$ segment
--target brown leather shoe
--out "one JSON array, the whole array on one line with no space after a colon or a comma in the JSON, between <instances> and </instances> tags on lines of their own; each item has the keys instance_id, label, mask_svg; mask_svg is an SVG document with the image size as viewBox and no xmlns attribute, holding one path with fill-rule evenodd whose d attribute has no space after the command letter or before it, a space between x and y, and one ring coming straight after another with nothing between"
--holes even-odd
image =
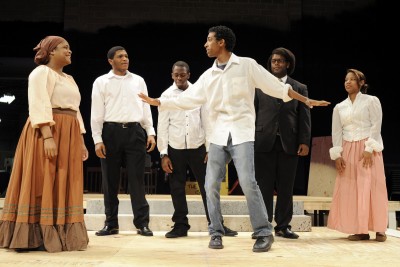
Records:
<instances>
[{"instance_id":1,"label":"brown leather shoe","mask_svg":"<svg viewBox=\"0 0 400 267\"><path fill-rule=\"evenodd\" d=\"M370 239L370 235L368 234L356 234L348 236L348 240L353 241L369 240Z\"/></svg>"},{"instance_id":2,"label":"brown leather shoe","mask_svg":"<svg viewBox=\"0 0 400 267\"><path fill-rule=\"evenodd\" d=\"M385 242L387 238L386 234L385 233L377 232L376 235L376 241L381 242Z\"/></svg>"}]
</instances>

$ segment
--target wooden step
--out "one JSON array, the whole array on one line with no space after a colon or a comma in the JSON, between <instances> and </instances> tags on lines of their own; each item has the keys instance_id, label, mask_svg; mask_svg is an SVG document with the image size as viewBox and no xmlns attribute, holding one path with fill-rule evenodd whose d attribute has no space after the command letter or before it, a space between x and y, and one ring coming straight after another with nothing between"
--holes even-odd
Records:
<instances>
[{"instance_id":1,"label":"wooden step","mask_svg":"<svg viewBox=\"0 0 400 267\"><path fill-rule=\"evenodd\" d=\"M247 204L244 196L221 196L221 208L224 219L224 224L233 230L244 232L252 232L253 230L249 218ZM149 227L154 231L169 231L173 225L171 218L174 211L170 195L148 195L147 198L150 208L150 223ZM102 228L105 220L103 199L102 195L93 195L91 196L85 195L85 219L87 230L98 230ZM188 195L187 198L189 213L188 217L191 227L190 231L199 232L207 232L208 225L201 196L197 195ZM129 195L123 194L118 196L120 201L119 208L119 226L121 231L134 231L132 210ZM311 217L304 214L303 201L294 201L294 215L291 223L293 231L302 231L304 232L311 231Z\"/></svg>"}]
</instances>

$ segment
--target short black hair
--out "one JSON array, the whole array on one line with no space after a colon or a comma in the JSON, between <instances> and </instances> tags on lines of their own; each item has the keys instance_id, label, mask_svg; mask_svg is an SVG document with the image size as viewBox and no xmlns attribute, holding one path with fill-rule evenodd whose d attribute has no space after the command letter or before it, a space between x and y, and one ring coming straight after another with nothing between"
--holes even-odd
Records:
<instances>
[{"instance_id":1,"label":"short black hair","mask_svg":"<svg viewBox=\"0 0 400 267\"><path fill-rule=\"evenodd\" d=\"M267 63L267 68L271 73L271 64L272 56L275 54L279 55L285 58L286 61L290 63L289 67L287 70L288 75L292 75L295 69L295 57L293 53L288 49L281 47L277 48L276 48L272 51Z\"/></svg>"},{"instance_id":2,"label":"short black hair","mask_svg":"<svg viewBox=\"0 0 400 267\"><path fill-rule=\"evenodd\" d=\"M187 71L187 73L190 73L190 69L189 66L186 62L182 61L178 61L174 63L172 67L172 72L175 66L180 67L185 67Z\"/></svg>"},{"instance_id":3,"label":"short black hair","mask_svg":"<svg viewBox=\"0 0 400 267\"><path fill-rule=\"evenodd\" d=\"M221 25L217 26L214 26L210 28L209 27L208 33L214 32L215 34L216 40L220 40L224 39L225 41L225 48L230 52L232 52L235 46L236 42L236 37L233 31L229 28L225 26Z\"/></svg>"},{"instance_id":4,"label":"short black hair","mask_svg":"<svg viewBox=\"0 0 400 267\"><path fill-rule=\"evenodd\" d=\"M115 46L111 48L110 48L108 52L107 53L107 58L109 59L113 59L115 55L116 51L123 50L127 50L124 47L120 46Z\"/></svg>"}]
</instances>

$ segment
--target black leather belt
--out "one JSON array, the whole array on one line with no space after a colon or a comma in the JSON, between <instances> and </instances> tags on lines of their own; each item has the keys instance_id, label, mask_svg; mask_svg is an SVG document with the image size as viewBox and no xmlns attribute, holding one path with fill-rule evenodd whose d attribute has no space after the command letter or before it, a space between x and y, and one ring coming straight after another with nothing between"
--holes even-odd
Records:
<instances>
[{"instance_id":1,"label":"black leather belt","mask_svg":"<svg viewBox=\"0 0 400 267\"><path fill-rule=\"evenodd\" d=\"M140 126L140 123L138 122L128 122L124 123L116 122L104 122L104 125L113 125L118 126L122 128L128 128L138 126Z\"/></svg>"}]
</instances>

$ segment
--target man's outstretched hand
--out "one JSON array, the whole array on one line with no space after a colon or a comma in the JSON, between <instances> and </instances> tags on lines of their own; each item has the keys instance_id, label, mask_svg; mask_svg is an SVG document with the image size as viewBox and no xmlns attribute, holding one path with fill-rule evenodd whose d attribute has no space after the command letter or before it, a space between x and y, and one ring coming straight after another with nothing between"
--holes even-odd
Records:
<instances>
[{"instance_id":1,"label":"man's outstretched hand","mask_svg":"<svg viewBox=\"0 0 400 267\"><path fill-rule=\"evenodd\" d=\"M152 98L142 93L139 93L138 95L142 100L143 101L153 106L160 106L161 102L157 99Z\"/></svg>"},{"instance_id":2,"label":"man's outstretched hand","mask_svg":"<svg viewBox=\"0 0 400 267\"><path fill-rule=\"evenodd\" d=\"M315 106L327 106L331 104L331 103L324 100L319 100L307 99L309 100L305 103L308 107L309 105L309 108L313 108Z\"/></svg>"}]
</instances>

